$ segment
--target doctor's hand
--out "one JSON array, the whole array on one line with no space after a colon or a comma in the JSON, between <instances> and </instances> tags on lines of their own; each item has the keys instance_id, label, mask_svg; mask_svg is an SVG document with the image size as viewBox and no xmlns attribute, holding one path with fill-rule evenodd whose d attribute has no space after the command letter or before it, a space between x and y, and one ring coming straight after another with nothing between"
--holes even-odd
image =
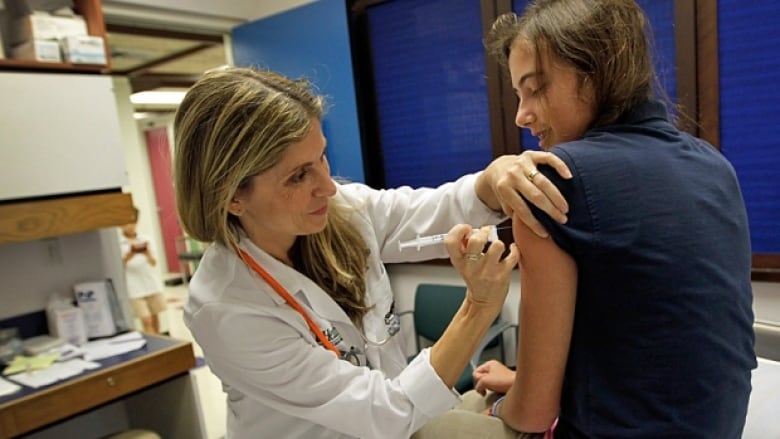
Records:
<instances>
[{"instance_id":1,"label":"doctor's hand","mask_svg":"<svg viewBox=\"0 0 780 439\"><path fill-rule=\"evenodd\" d=\"M493 241L483 253L488 239L488 234L486 230L474 229L469 225L460 224L453 227L445 238L444 243L453 265L458 271L465 282L467 287L467 299L476 304L495 306L500 310L507 295L511 273L518 263L519 255L516 245L512 242L508 255L502 259L505 248L505 244L499 240Z\"/></svg>"},{"instance_id":2,"label":"doctor's hand","mask_svg":"<svg viewBox=\"0 0 780 439\"><path fill-rule=\"evenodd\" d=\"M519 155L504 155L491 162L479 178L476 185L477 196L487 205L496 210L501 209L510 217L516 216L540 237L548 237L547 233L543 226L536 220L523 197L560 223L567 222L568 205L558 189L551 181L537 170L538 165L544 164L553 167L561 177L568 179L572 177L571 173L565 163L552 153L528 150Z\"/></svg>"},{"instance_id":3,"label":"doctor's hand","mask_svg":"<svg viewBox=\"0 0 780 439\"><path fill-rule=\"evenodd\" d=\"M515 372L497 360L490 360L478 366L473 372L472 376L475 382L475 390L484 396L487 391L492 391L497 393L506 394L514 381L515 377Z\"/></svg>"}]
</instances>

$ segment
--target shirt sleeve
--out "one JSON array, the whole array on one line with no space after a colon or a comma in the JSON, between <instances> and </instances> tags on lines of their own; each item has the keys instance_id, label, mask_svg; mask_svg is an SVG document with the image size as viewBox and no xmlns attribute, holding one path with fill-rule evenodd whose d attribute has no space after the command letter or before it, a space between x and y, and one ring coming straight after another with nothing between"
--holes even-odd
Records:
<instances>
[{"instance_id":1,"label":"shirt sleeve","mask_svg":"<svg viewBox=\"0 0 780 439\"><path fill-rule=\"evenodd\" d=\"M458 395L444 384L430 365L429 350L425 350L394 379L387 379L381 371L353 365L336 357L333 353L313 343L285 322L300 318L294 310L275 309L276 316L263 315L244 306L224 304L207 304L189 319L190 329L204 351L208 352L209 366L224 383L244 394L249 398L274 410L354 437L395 439L409 436L432 418L455 406L459 401Z\"/></svg>"},{"instance_id":2,"label":"shirt sleeve","mask_svg":"<svg viewBox=\"0 0 780 439\"><path fill-rule=\"evenodd\" d=\"M485 205L476 195L475 186L478 173L464 176L455 181L444 184L436 188L413 188L406 186L394 189L376 190L362 184L353 184L342 186L340 191L349 204L354 205L363 217L358 219L371 229L371 236L375 237L383 261L387 263L404 262L412 262L447 257L447 253L443 246L424 247L419 251L400 251L397 243L421 236L447 233L455 224L468 223L475 227L496 224L507 218L503 213L494 211Z\"/></svg>"}]
</instances>

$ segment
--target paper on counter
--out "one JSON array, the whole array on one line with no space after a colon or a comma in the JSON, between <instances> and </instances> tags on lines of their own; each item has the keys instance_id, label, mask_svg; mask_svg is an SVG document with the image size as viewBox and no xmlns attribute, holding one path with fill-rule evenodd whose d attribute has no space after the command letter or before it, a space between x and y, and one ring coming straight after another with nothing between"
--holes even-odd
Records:
<instances>
[{"instance_id":1,"label":"paper on counter","mask_svg":"<svg viewBox=\"0 0 780 439\"><path fill-rule=\"evenodd\" d=\"M81 347L84 352L84 359L94 361L129 352L140 349L146 345L146 340L138 331L133 331L110 338L88 342Z\"/></svg>"},{"instance_id":2,"label":"paper on counter","mask_svg":"<svg viewBox=\"0 0 780 439\"><path fill-rule=\"evenodd\" d=\"M100 364L93 361L137 350L146 345L146 339L138 332L131 332L114 337L89 342L80 347L84 355L84 359L75 358L67 361L57 362L42 370L35 370L31 367L25 367L20 370L24 372L7 377L12 381L30 387L36 388L52 384L82 373L86 370L98 368ZM55 361L59 354L51 356Z\"/></svg>"},{"instance_id":3,"label":"paper on counter","mask_svg":"<svg viewBox=\"0 0 780 439\"><path fill-rule=\"evenodd\" d=\"M67 361L74 358L84 356L84 351L81 347L68 343L67 343L59 347L52 349L46 352L48 354L55 354L59 355L58 361L62 362Z\"/></svg>"},{"instance_id":4,"label":"paper on counter","mask_svg":"<svg viewBox=\"0 0 780 439\"><path fill-rule=\"evenodd\" d=\"M46 369L20 373L10 376L9 379L17 383L30 387L36 388L48 385L77 375L87 370L94 369L100 367L99 363L77 359L56 363Z\"/></svg>"},{"instance_id":5,"label":"paper on counter","mask_svg":"<svg viewBox=\"0 0 780 439\"><path fill-rule=\"evenodd\" d=\"M15 384L0 377L0 396L8 395L17 392L22 388L20 386Z\"/></svg>"},{"instance_id":6,"label":"paper on counter","mask_svg":"<svg viewBox=\"0 0 780 439\"><path fill-rule=\"evenodd\" d=\"M60 354L41 354L33 356L28 356L16 355L3 371L3 375L9 375L27 371L33 371L42 370L50 367L58 358Z\"/></svg>"}]
</instances>

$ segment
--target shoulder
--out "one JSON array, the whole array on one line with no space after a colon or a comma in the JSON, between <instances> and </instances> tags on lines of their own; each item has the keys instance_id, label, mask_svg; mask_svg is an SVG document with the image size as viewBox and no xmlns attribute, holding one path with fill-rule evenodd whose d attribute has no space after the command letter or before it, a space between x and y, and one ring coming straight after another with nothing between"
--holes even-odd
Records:
<instances>
[{"instance_id":1,"label":"shoulder","mask_svg":"<svg viewBox=\"0 0 780 439\"><path fill-rule=\"evenodd\" d=\"M336 182L337 189L337 193L335 197L335 200L341 201L349 205L360 205L373 196L376 190L362 183L352 182L343 183Z\"/></svg>"},{"instance_id":2,"label":"shoulder","mask_svg":"<svg viewBox=\"0 0 780 439\"><path fill-rule=\"evenodd\" d=\"M207 306L216 307L240 302L272 305L273 303L264 292L264 284L258 282L238 257L235 252L222 245L215 243L206 249L190 282L188 311L193 314Z\"/></svg>"}]
</instances>

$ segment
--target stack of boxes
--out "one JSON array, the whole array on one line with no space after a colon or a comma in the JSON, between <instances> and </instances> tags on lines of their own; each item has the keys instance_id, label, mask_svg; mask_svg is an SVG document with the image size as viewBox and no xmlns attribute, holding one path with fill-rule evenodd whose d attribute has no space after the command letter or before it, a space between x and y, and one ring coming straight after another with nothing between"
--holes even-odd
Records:
<instances>
[{"instance_id":1,"label":"stack of boxes","mask_svg":"<svg viewBox=\"0 0 780 439\"><path fill-rule=\"evenodd\" d=\"M103 37L88 35L87 25L83 17L74 13L72 0L4 0L6 18L1 22L6 24L7 28L4 32L10 52L11 58L47 62L68 62L76 64L106 65L106 59Z\"/></svg>"}]
</instances>

